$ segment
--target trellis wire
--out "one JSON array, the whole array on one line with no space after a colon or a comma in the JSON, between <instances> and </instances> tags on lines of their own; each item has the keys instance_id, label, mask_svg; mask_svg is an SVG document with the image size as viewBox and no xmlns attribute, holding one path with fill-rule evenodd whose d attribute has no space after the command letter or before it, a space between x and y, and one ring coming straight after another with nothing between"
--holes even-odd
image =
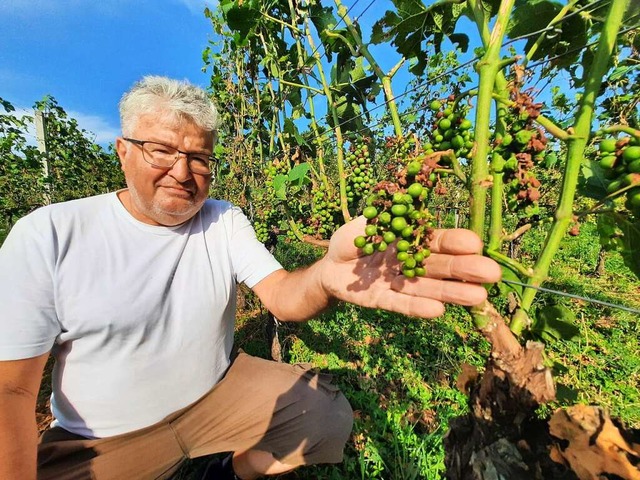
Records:
<instances>
[{"instance_id":1,"label":"trellis wire","mask_svg":"<svg viewBox=\"0 0 640 480\"><path fill-rule=\"evenodd\" d=\"M452 69L426 81L409 90L402 93L367 110L368 113L380 108L391 101L417 90L421 87L426 87L428 83L458 70L479 59L479 56L474 58ZM587 48L597 43L600 40L596 40L581 47L563 53L554 57L549 58L528 66L529 70L540 65L554 60L561 57ZM401 113L400 116L404 117L418 112L427 109L428 105L426 105L410 110ZM379 122L361 129L354 132L356 134L363 133L386 122L382 120ZM363 113L352 117L337 125L341 126L365 115ZM636 25L620 31L619 35L638 28ZM335 135L333 129L326 132ZM335 137L328 141L335 141Z\"/></svg>"},{"instance_id":2,"label":"trellis wire","mask_svg":"<svg viewBox=\"0 0 640 480\"><path fill-rule=\"evenodd\" d=\"M547 59L542 60L538 62L528 66L528 68L534 68L538 66L552 61L575 52L585 49L598 43L600 40L599 38L581 47L576 48L567 51L563 53ZM629 32L630 31L638 29L639 25L635 25L619 31L617 35L621 35Z\"/></svg>"},{"instance_id":3,"label":"trellis wire","mask_svg":"<svg viewBox=\"0 0 640 480\"><path fill-rule=\"evenodd\" d=\"M500 281L507 284L517 285L526 288L534 289L542 292L555 294L557 295L585 301L613 308L626 311L637 314L640 314L640 310L630 307L619 305L612 303L574 294L559 291L543 287L530 285L516 281L503 279Z\"/></svg>"},{"instance_id":4,"label":"trellis wire","mask_svg":"<svg viewBox=\"0 0 640 480\"><path fill-rule=\"evenodd\" d=\"M561 24L566 20L576 15L589 8L596 6L600 3L607 1L608 0L597 0L591 4L587 4L580 8L568 14L560 19L556 22L544 28L534 32L510 39L502 45L503 47L515 42L521 40L540 34L550 30L553 30L555 26Z\"/></svg>"},{"instance_id":5,"label":"trellis wire","mask_svg":"<svg viewBox=\"0 0 640 480\"><path fill-rule=\"evenodd\" d=\"M340 18L338 22L333 28L332 32L336 32L335 31L341 24L344 20L344 19L359 2L361 0L355 0L353 4L348 8L344 15ZM320 41L318 45L308 57L309 58L313 57L317 52L320 48L320 47L324 45L320 39ZM365 10L369 8L372 5L369 5ZM326 51L325 52L325 56L327 56ZM372 3L375 1L376 0L373 0Z\"/></svg>"}]
</instances>

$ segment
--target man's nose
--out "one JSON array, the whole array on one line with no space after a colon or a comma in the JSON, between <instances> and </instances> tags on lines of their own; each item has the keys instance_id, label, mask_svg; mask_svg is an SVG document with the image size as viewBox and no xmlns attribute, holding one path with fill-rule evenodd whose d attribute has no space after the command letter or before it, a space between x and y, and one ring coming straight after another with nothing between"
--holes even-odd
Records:
<instances>
[{"instance_id":1,"label":"man's nose","mask_svg":"<svg viewBox=\"0 0 640 480\"><path fill-rule=\"evenodd\" d=\"M178 151L176 161L168 173L179 182L183 182L191 178L192 174L189 168L188 159L188 155Z\"/></svg>"}]
</instances>

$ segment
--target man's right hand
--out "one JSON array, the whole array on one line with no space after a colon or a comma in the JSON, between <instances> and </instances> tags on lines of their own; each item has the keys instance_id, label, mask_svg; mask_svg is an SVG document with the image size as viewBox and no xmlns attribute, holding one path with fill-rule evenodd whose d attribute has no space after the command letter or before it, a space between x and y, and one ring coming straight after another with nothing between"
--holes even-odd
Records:
<instances>
[{"instance_id":1,"label":"man's right hand","mask_svg":"<svg viewBox=\"0 0 640 480\"><path fill-rule=\"evenodd\" d=\"M28 359L5 361L0 361L0 479L35 480L37 472L37 452L38 434L35 416L36 402L43 372L49 353Z\"/></svg>"}]
</instances>

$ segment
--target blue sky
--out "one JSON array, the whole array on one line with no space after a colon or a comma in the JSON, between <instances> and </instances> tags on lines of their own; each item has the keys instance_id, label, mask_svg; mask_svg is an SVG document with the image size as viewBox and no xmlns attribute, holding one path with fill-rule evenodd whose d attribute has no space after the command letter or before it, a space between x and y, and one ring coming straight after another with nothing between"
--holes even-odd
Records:
<instances>
[{"instance_id":1,"label":"blue sky","mask_svg":"<svg viewBox=\"0 0 640 480\"><path fill-rule=\"evenodd\" d=\"M1 0L0 5L0 30L2 37L0 44L0 96L20 108L29 108L46 94L54 96L60 105L86 129L94 133L99 144L109 144L119 133L117 104L123 92L142 76L148 74L159 74L187 80L204 87L208 86L208 76L202 72L202 51L213 36L213 32L202 12L205 6L205 0Z\"/></svg>"},{"instance_id":2,"label":"blue sky","mask_svg":"<svg viewBox=\"0 0 640 480\"><path fill-rule=\"evenodd\" d=\"M0 96L21 109L28 109L46 94L52 95L65 110L87 130L93 132L98 143L106 146L120 133L117 106L120 97L135 81L148 74L157 74L188 80L203 87L208 85L208 75L202 72L202 51L215 36L209 22L202 13L205 5L215 9L216 0L0 0L0 31L2 35L0 46ZM354 5L351 18L360 17L365 38L369 37L372 24L391 3L351 0L344 3L349 7ZM387 47L372 47L384 70L389 69L398 59L397 53ZM394 79L394 91L396 95L403 92L409 77L402 71ZM379 48L387 49L381 56Z\"/></svg>"}]
</instances>

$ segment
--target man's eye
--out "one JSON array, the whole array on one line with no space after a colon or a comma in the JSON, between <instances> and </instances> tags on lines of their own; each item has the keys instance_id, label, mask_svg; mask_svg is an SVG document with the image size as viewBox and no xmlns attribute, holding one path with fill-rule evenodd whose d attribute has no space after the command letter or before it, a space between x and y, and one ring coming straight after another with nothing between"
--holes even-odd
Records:
<instances>
[{"instance_id":1,"label":"man's eye","mask_svg":"<svg viewBox=\"0 0 640 480\"><path fill-rule=\"evenodd\" d=\"M192 155L191 158L191 160L196 162L208 165L209 163L209 157L204 155Z\"/></svg>"}]
</instances>

